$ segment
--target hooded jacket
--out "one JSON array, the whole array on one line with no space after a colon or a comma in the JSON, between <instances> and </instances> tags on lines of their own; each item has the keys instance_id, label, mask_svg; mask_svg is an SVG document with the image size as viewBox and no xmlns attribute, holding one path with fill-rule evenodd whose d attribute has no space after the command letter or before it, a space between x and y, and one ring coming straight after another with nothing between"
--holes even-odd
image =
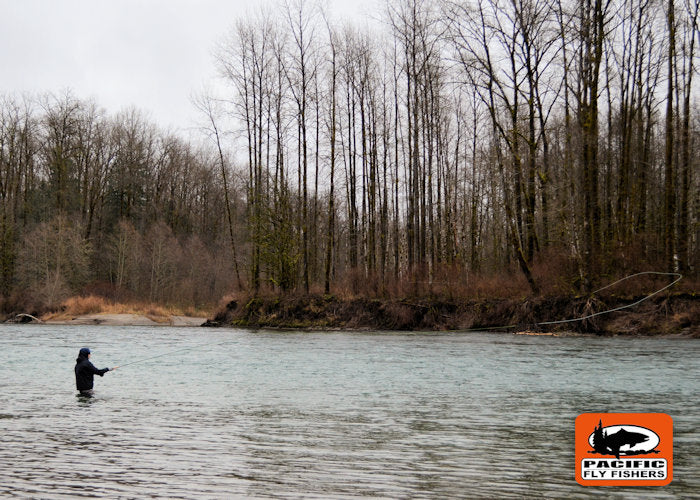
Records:
<instances>
[{"instance_id":1,"label":"hooded jacket","mask_svg":"<svg viewBox=\"0 0 700 500\"><path fill-rule=\"evenodd\" d=\"M97 369L89 360L86 353L81 349L79 356L76 360L75 372L76 380L76 386L79 391L91 390L93 387L94 375L96 374L102 377L110 368Z\"/></svg>"}]
</instances>

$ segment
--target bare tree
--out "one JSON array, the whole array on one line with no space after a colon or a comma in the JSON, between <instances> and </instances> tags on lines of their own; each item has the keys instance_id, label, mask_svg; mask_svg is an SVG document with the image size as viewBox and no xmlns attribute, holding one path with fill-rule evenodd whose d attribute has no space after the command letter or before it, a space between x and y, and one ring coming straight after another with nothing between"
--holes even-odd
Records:
<instances>
[{"instance_id":1,"label":"bare tree","mask_svg":"<svg viewBox=\"0 0 700 500\"><path fill-rule=\"evenodd\" d=\"M232 212L227 175L227 164L220 133L216 118L219 113L216 108L217 101L210 95L202 95L194 103L205 116L208 122L207 132L215 141L218 154L221 176L223 184L226 211L230 243L233 260L233 265L239 290L243 289L243 284L240 276Z\"/></svg>"}]
</instances>

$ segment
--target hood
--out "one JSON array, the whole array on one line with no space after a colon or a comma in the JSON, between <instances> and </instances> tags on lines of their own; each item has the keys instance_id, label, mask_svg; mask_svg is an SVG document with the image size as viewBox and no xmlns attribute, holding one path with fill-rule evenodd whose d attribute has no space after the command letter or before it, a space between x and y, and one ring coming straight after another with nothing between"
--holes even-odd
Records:
<instances>
[{"instance_id":1,"label":"hood","mask_svg":"<svg viewBox=\"0 0 700 500\"><path fill-rule=\"evenodd\" d=\"M80 362L84 360L88 359L88 356L91 352L89 348L84 347L80 349L76 362Z\"/></svg>"}]
</instances>

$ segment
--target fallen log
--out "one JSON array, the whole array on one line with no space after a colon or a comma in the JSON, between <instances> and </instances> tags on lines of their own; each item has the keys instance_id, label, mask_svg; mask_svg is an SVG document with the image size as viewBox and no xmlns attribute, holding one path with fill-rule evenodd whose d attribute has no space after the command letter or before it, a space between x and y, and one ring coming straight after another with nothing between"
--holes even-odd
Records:
<instances>
[{"instance_id":1,"label":"fallen log","mask_svg":"<svg viewBox=\"0 0 700 500\"><path fill-rule=\"evenodd\" d=\"M32 322L43 323L42 320L30 314L24 313L20 313L13 318L7 321L14 323L28 323Z\"/></svg>"}]
</instances>

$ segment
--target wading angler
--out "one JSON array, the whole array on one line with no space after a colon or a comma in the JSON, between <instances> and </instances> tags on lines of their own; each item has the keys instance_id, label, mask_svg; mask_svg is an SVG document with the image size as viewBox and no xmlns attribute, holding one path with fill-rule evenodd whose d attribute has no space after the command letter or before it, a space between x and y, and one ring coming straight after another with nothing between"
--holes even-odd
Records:
<instances>
[{"instance_id":1,"label":"wading angler","mask_svg":"<svg viewBox=\"0 0 700 500\"><path fill-rule=\"evenodd\" d=\"M98 369L94 366L90 360L91 352L89 348L83 346L79 352L75 368L76 386L81 395L90 397L93 395L94 375L102 376L109 371L116 370L118 367Z\"/></svg>"}]
</instances>

